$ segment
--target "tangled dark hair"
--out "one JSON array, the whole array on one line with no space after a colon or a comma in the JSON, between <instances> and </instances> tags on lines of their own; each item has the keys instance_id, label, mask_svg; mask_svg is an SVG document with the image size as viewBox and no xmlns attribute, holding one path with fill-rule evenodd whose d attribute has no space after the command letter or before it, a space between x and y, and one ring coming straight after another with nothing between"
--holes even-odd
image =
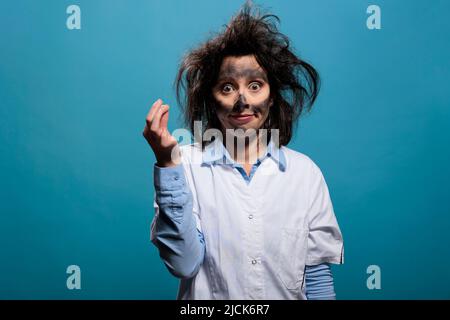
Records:
<instances>
[{"instance_id":1,"label":"tangled dark hair","mask_svg":"<svg viewBox=\"0 0 450 320\"><path fill-rule=\"evenodd\" d=\"M217 80L223 59L228 56L241 56L253 54L261 67L266 71L270 87L271 96L273 103L264 127L268 129L279 129L279 145L287 145L291 139L295 122L305 110L309 112L319 92L320 84L320 78L318 72L309 64L298 57L291 51L289 38L278 31L276 22L280 23L280 19L274 14L262 14L260 8L247 0L237 15L233 16L229 24L225 26L225 30L186 54L182 60L175 81L177 101L183 110L185 122L197 141L199 137L194 132L194 121L202 121L203 132L210 128L220 129L221 125L215 111L215 101L212 93L212 89ZM182 100L181 88L186 94Z\"/></svg>"}]
</instances>

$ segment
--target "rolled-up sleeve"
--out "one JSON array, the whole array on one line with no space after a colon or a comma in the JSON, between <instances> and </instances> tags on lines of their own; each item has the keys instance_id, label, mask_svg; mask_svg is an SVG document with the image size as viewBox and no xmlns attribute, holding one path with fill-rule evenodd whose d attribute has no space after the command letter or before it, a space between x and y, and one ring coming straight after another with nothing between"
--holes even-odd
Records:
<instances>
[{"instance_id":1,"label":"rolled-up sleeve","mask_svg":"<svg viewBox=\"0 0 450 320\"><path fill-rule=\"evenodd\" d=\"M329 263L322 263L322 264L311 266L306 266L305 272L306 272L305 280L306 282L306 292L307 300L336 300L336 295L334 290L334 286L333 275Z\"/></svg>"},{"instance_id":2,"label":"rolled-up sleeve","mask_svg":"<svg viewBox=\"0 0 450 320\"><path fill-rule=\"evenodd\" d=\"M172 167L158 167L155 163L154 168L154 185L155 189L154 200L154 206L155 214L151 226L151 241L159 250L160 256L170 272L175 276L179 278L191 278L198 272L203 260L205 247L203 235L197 227L198 223L193 213L193 198L192 193L186 179L182 163Z\"/></svg>"}]
</instances>

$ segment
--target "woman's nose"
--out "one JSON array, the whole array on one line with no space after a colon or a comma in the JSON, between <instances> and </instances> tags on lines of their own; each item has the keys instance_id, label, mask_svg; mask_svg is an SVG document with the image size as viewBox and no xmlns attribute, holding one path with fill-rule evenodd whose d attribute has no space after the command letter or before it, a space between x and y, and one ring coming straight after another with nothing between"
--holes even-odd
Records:
<instances>
[{"instance_id":1,"label":"woman's nose","mask_svg":"<svg viewBox=\"0 0 450 320\"><path fill-rule=\"evenodd\" d=\"M234 103L233 108L234 112L240 112L248 105L245 99L245 96L241 95L240 94L236 102Z\"/></svg>"},{"instance_id":2,"label":"woman's nose","mask_svg":"<svg viewBox=\"0 0 450 320\"><path fill-rule=\"evenodd\" d=\"M238 100L237 101L243 104L246 104L247 102L247 100L244 92L240 92L238 98Z\"/></svg>"}]
</instances>

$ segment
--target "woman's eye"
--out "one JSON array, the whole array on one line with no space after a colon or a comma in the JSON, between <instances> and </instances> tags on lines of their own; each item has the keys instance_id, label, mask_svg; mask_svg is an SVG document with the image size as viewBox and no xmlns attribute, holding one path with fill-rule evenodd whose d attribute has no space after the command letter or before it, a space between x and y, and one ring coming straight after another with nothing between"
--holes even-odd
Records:
<instances>
[{"instance_id":1,"label":"woman's eye","mask_svg":"<svg viewBox=\"0 0 450 320\"><path fill-rule=\"evenodd\" d=\"M261 84L257 82L254 82L250 84L250 89L255 91L260 89L261 88Z\"/></svg>"},{"instance_id":2,"label":"woman's eye","mask_svg":"<svg viewBox=\"0 0 450 320\"><path fill-rule=\"evenodd\" d=\"M233 88L230 84L227 84L223 86L222 91L226 93L227 93L231 92Z\"/></svg>"}]
</instances>

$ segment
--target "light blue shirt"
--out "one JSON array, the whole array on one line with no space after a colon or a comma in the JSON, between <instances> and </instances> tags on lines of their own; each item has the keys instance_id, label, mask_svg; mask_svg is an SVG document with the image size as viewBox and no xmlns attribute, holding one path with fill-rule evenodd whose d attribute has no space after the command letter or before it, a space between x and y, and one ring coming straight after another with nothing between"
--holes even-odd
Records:
<instances>
[{"instance_id":1,"label":"light blue shirt","mask_svg":"<svg viewBox=\"0 0 450 320\"><path fill-rule=\"evenodd\" d=\"M193 198L192 191L188 184L182 164L173 167L161 168L154 164L155 206L158 211L158 216L152 221L152 241L158 248L161 257L170 272L175 276L182 279L191 279L196 276L205 258L206 245L203 234L200 230L198 219L193 218ZM275 148L271 140L264 155L254 163L248 176L241 164L234 162L225 148L207 148L203 155L202 165L206 164L210 165L225 164L238 171L248 185L259 167L269 156L277 163L279 170L284 171L286 167L286 157L281 149ZM303 274L307 299L335 299L332 273L328 261L314 265L305 265ZM182 283L180 291L185 290ZM190 282L185 281L184 287Z\"/></svg>"}]
</instances>

